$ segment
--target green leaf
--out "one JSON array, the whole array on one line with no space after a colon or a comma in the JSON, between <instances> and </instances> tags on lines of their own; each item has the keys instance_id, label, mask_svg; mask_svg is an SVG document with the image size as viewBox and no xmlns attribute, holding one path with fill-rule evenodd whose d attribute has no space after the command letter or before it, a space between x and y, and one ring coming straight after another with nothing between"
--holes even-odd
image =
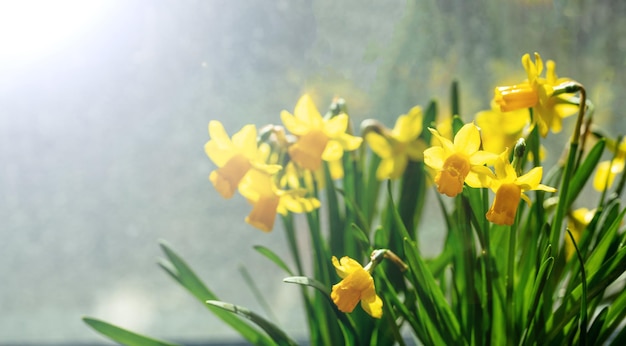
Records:
<instances>
[{"instance_id":1,"label":"green leaf","mask_svg":"<svg viewBox=\"0 0 626 346\"><path fill-rule=\"evenodd\" d=\"M357 225L353 223L351 229L352 232L355 240L360 243L363 249L366 249L371 251L371 247L370 242L364 230L363 230Z\"/></svg>"},{"instance_id":2,"label":"green leaf","mask_svg":"<svg viewBox=\"0 0 626 346\"><path fill-rule=\"evenodd\" d=\"M611 244L615 241L618 230L621 224L623 218L626 213L626 208L619 215L611 224L591 253L585 264L585 268L590 277L594 275L597 272L604 261L608 251Z\"/></svg>"},{"instance_id":3,"label":"green leaf","mask_svg":"<svg viewBox=\"0 0 626 346\"><path fill-rule=\"evenodd\" d=\"M353 321L344 313L338 310L330 295L330 290L322 283L314 279L302 276L295 276L291 277L283 278L283 282L296 284L305 286L309 286L314 288L321 292L323 296L327 299L336 316L341 322L342 331L347 345L355 344L356 345L360 344L359 340L359 336Z\"/></svg>"},{"instance_id":4,"label":"green leaf","mask_svg":"<svg viewBox=\"0 0 626 346\"><path fill-rule=\"evenodd\" d=\"M528 324L526 332L531 329L531 324L533 323L533 319L536 313L544 288L552 270L554 263L554 257L547 257L542 264L537 275L537 279L533 286L532 293L530 297L532 297L532 304L528 311ZM546 253L549 253L550 249L547 249Z\"/></svg>"},{"instance_id":5,"label":"green leaf","mask_svg":"<svg viewBox=\"0 0 626 346\"><path fill-rule=\"evenodd\" d=\"M587 341L589 345L596 345L601 343L597 341L600 335L600 333L604 326L607 316L609 310L609 306L605 306L596 317L593 323L589 329L587 336Z\"/></svg>"},{"instance_id":6,"label":"green leaf","mask_svg":"<svg viewBox=\"0 0 626 346\"><path fill-rule=\"evenodd\" d=\"M567 233L569 236L575 249L580 265L580 271L582 284L581 307L579 321L579 338L581 345L585 345L587 340L587 286L586 271L584 263L584 260L581 255L573 235L569 229L567 229Z\"/></svg>"},{"instance_id":7,"label":"green leaf","mask_svg":"<svg viewBox=\"0 0 626 346\"><path fill-rule=\"evenodd\" d=\"M259 245L257 245L253 248L260 253L286 272L286 273L290 275L294 275L292 271L290 269L280 257L271 250L269 248Z\"/></svg>"},{"instance_id":8,"label":"green leaf","mask_svg":"<svg viewBox=\"0 0 626 346\"><path fill-rule=\"evenodd\" d=\"M236 330L240 335L251 343L257 345L273 345L271 339L236 316L217 308L204 304L208 300L218 300L217 296L204 285L204 284L185 262L185 261L174 252L166 242L161 241L160 245L167 257L169 261L162 260L158 263L168 274L178 282L200 301L212 311L216 316Z\"/></svg>"},{"instance_id":9,"label":"green leaf","mask_svg":"<svg viewBox=\"0 0 626 346\"><path fill-rule=\"evenodd\" d=\"M597 340L597 344L601 344L605 343L608 338L615 333L618 328L623 328L622 324L626 315L626 290L623 290L616 299L612 301L609 307L608 306L609 310L600 335Z\"/></svg>"},{"instance_id":10,"label":"green leaf","mask_svg":"<svg viewBox=\"0 0 626 346\"><path fill-rule=\"evenodd\" d=\"M569 182L569 189L566 206L569 207L582 190L598 163L604 150L605 144L605 140L601 139L592 148L587 155L585 160L575 172L572 178Z\"/></svg>"},{"instance_id":11,"label":"green leaf","mask_svg":"<svg viewBox=\"0 0 626 346\"><path fill-rule=\"evenodd\" d=\"M328 288L322 283L314 279L303 276L294 276L288 277L283 279L283 282L292 283L313 287L317 289L324 294L330 299L330 292Z\"/></svg>"},{"instance_id":12,"label":"green leaf","mask_svg":"<svg viewBox=\"0 0 626 346\"><path fill-rule=\"evenodd\" d=\"M261 328L279 345L297 346L297 343L287 336L282 330L272 323L255 313L243 307L228 303L212 300L207 300L205 304L218 307L224 310L246 318L253 322Z\"/></svg>"},{"instance_id":13,"label":"green leaf","mask_svg":"<svg viewBox=\"0 0 626 346\"><path fill-rule=\"evenodd\" d=\"M415 246L408 238L405 238L405 251L409 267L409 275L413 285L417 290L420 301L428 313L430 319L440 321L434 326L441 329L438 332L444 339L448 345L461 345L467 342L461 338L460 326L434 277L419 255Z\"/></svg>"},{"instance_id":14,"label":"green leaf","mask_svg":"<svg viewBox=\"0 0 626 346\"><path fill-rule=\"evenodd\" d=\"M92 328L103 335L114 341L124 345L131 346L175 346L176 344L155 339L135 333L100 320L88 317L83 317L83 321Z\"/></svg>"}]
</instances>

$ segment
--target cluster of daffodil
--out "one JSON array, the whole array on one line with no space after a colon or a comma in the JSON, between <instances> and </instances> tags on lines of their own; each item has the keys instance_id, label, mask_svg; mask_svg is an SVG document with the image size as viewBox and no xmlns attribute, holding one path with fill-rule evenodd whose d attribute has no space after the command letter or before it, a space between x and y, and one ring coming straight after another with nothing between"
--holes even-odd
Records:
<instances>
[{"instance_id":1,"label":"cluster of daffodil","mask_svg":"<svg viewBox=\"0 0 626 346\"><path fill-rule=\"evenodd\" d=\"M247 125L230 138L219 121L209 122L209 134L212 139L205 144L205 152L218 167L209 177L218 192L225 198L231 198L237 189L254 206L246 220L250 225L267 232L272 230L277 212L284 215L289 211L296 213L308 212L320 207L319 199L311 196L307 188L300 188L300 179L309 174L317 174L322 166L322 160L331 164L333 178L341 178L343 174L340 162L345 150L350 151L357 149L361 145L362 139L348 134L349 119L345 112L329 118L323 118L308 95L304 95L297 103L293 115L286 111L281 112L281 118L285 127L292 135L286 134L284 128L276 126L270 126L265 129L264 141L259 142L257 138L257 128L253 125Z\"/></svg>"},{"instance_id":2,"label":"cluster of daffodil","mask_svg":"<svg viewBox=\"0 0 626 346\"><path fill-rule=\"evenodd\" d=\"M543 62L538 53L521 59L528 78L515 85L496 87L488 110L478 112L473 119L462 121L458 101L458 84L453 85L450 116L439 115L434 101L424 108L416 106L396 119L393 128L371 118L354 127L343 99L336 98L323 116L308 94L300 97L293 112L281 111L282 125L246 125L230 137L219 121L211 121L205 151L216 167L208 178L222 198L232 198L238 191L252 206L245 222L267 233L275 228L275 219L280 215L293 262L290 266L270 248L254 248L288 274L284 281L300 285L311 344L354 345L404 344L408 333L422 344L486 345L521 344L626 343L626 332L620 327L626 316L626 292L619 278L626 270L626 236L621 225L626 212L619 202L625 184L626 140L607 138L594 129L593 108L581 83L556 76L554 61ZM273 322L242 307L221 302L167 245L162 245L167 256L163 268L223 320L254 345L297 344ZM573 130L561 159L544 174L544 159L554 151L543 147L544 138L571 126ZM420 241L421 232L443 233L443 247L438 255L426 258L421 252L431 246ZM446 228L433 230L430 221L434 203L426 198L427 189L433 189ZM588 184L599 191L597 200L579 199ZM297 218L305 218L308 232L301 230ZM611 160L600 162L607 147ZM259 329L241 321L241 317L252 321ZM563 121L574 114L575 122Z\"/></svg>"}]
</instances>

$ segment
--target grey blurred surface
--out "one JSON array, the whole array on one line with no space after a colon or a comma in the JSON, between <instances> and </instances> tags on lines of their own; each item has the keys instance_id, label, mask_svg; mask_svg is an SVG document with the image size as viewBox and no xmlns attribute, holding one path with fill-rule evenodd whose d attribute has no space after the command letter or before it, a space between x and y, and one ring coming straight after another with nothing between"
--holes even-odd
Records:
<instances>
[{"instance_id":1,"label":"grey blurred surface","mask_svg":"<svg viewBox=\"0 0 626 346\"><path fill-rule=\"evenodd\" d=\"M545 59L555 59L559 75L573 77L586 85L597 106L598 121L613 135L626 132L623 116L626 75L626 3L619 1L511 1L504 5L497 1L394 1L363 3L359 1L152 1L110 2L87 28L75 28L80 34L54 49L26 59L13 56L6 45L0 52L0 247L0 343L105 342L79 320L84 315L98 317L153 336L175 340L238 340L237 335L215 318L156 266L160 238L172 245L223 300L261 310L237 270L242 265L254 275L284 330L300 340L307 335L297 288L282 283L283 274L251 248L260 243L287 257L284 234L279 224L267 235L243 223L250 206L239 197L224 202L206 179L213 167L203 151L209 119L221 120L230 134L246 124L280 123L279 111L292 109L301 93L310 91L322 110L335 94L346 98L355 122L374 116L391 126L396 116L435 97L441 101L441 110L447 113L448 89L453 78L461 81L463 117L468 120L478 111L488 107L493 87L508 77L524 78L520 57L527 52L539 51ZM436 249L441 225L436 219L422 222L422 246Z\"/></svg>"}]
</instances>

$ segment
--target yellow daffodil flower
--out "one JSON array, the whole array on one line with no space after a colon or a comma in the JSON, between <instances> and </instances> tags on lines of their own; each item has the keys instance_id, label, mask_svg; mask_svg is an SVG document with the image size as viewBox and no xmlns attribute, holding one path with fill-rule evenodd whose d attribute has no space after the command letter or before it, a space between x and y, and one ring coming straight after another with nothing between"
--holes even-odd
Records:
<instances>
[{"instance_id":1,"label":"yellow daffodil flower","mask_svg":"<svg viewBox=\"0 0 626 346\"><path fill-rule=\"evenodd\" d=\"M542 167L536 167L532 169L527 173L518 177L514 168L509 161L509 152L507 148L498 158L494 164L496 179L487 178L489 182L489 188L496 193L492 206L486 214L486 218L491 222L500 225L512 225L514 221L520 200L521 198L529 204L531 203L528 196L524 194L525 191L536 190L541 190L549 192L556 192L554 188L541 184L542 174Z\"/></svg>"},{"instance_id":2,"label":"yellow daffodil flower","mask_svg":"<svg viewBox=\"0 0 626 346\"><path fill-rule=\"evenodd\" d=\"M417 137L421 134L422 128L422 112L421 108L416 106L411 109L408 114L400 116L396 121L394 128L390 131L386 130L382 135L376 132L367 132L365 139L370 147L381 159L381 161L376 171L376 175L379 180L390 179L398 179L404 172L409 160L414 161L419 161L423 160L423 153L426 148L426 144Z\"/></svg>"},{"instance_id":3,"label":"yellow daffodil flower","mask_svg":"<svg viewBox=\"0 0 626 346\"><path fill-rule=\"evenodd\" d=\"M211 172L209 178L216 189L224 198L231 198L236 190L240 182L250 169L254 168L263 170L270 174L278 171L282 168L277 165L266 165L263 159L266 155L260 155L257 145L257 133L255 125L246 125L240 131L233 135L232 140L229 137L220 121L211 121L208 126L209 135L211 139L206 143L204 148L207 155L219 168Z\"/></svg>"},{"instance_id":4,"label":"yellow daffodil flower","mask_svg":"<svg viewBox=\"0 0 626 346\"><path fill-rule=\"evenodd\" d=\"M596 210L590 210L586 208L580 208L573 211L569 214L568 223L568 227L572 234L578 246L583 231L594 217ZM566 258L569 260L575 253L575 249L570 237L567 235L565 235L565 244Z\"/></svg>"},{"instance_id":5,"label":"yellow daffodil flower","mask_svg":"<svg viewBox=\"0 0 626 346\"><path fill-rule=\"evenodd\" d=\"M555 133L561 132L562 126L562 119L576 113L578 106L569 103L558 97L553 97L553 91L555 86L568 81L568 79L562 78L557 78L554 61L550 60L546 63L546 78L540 76L543 70L543 62L539 54L535 52L535 62L532 61L529 54L525 54L522 58L522 64L526 71L528 79L520 84L509 86L499 86L495 88L495 101L500 107L502 112L507 112L522 109L533 108L534 113L534 117L533 121L538 125L540 134L545 137L550 129Z\"/></svg>"},{"instance_id":6,"label":"yellow daffodil flower","mask_svg":"<svg viewBox=\"0 0 626 346\"><path fill-rule=\"evenodd\" d=\"M298 213L309 212L320 207L320 202L315 198L308 198L304 197L306 193L305 189L283 190L276 187L273 176L261 170L251 169L245 176L239 185L239 193L254 205L251 213L246 217L245 221L251 225L263 231L268 232L273 229L276 213L286 215L288 211Z\"/></svg>"},{"instance_id":7,"label":"yellow daffodil flower","mask_svg":"<svg viewBox=\"0 0 626 346\"><path fill-rule=\"evenodd\" d=\"M453 198L462 191L464 182L473 187L484 187L484 175L494 175L484 164L493 162L499 155L479 150L481 143L480 134L478 128L472 123L463 126L454 137L454 142L441 136L437 130L429 128L434 137L440 142L441 146L432 146L424 151L424 163L436 171L435 183L439 192Z\"/></svg>"},{"instance_id":8,"label":"yellow daffodil flower","mask_svg":"<svg viewBox=\"0 0 626 346\"><path fill-rule=\"evenodd\" d=\"M345 150L349 151L357 149L361 144L362 138L347 134L349 119L347 114L343 113L329 119L323 118L309 96L305 94L297 102L293 115L286 111L281 111L281 119L287 130L298 137L297 141L289 147L288 151L292 160L304 168L314 171L320 169L322 160L330 162L341 160Z\"/></svg>"},{"instance_id":9,"label":"yellow daffodil flower","mask_svg":"<svg viewBox=\"0 0 626 346\"><path fill-rule=\"evenodd\" d=\"M612 161L603 161L598 164L593 183L594 188L598 191L603 191L611 187L616 176L624 171L626 163L626 139L624 139L618 147L616 154ZM613 140L613 146L611 147L611 143L609 141L609 148L616 148Z\"/></svg>"},{"instance_id":10,"label":"yellow daffodil flower","mask_svg":"<svg viewBox=\"0 0 626 346\"><path fill-rule=\"evenodd\" d=\"M331 298L341 312L349 313L353 311L359 301L363 309L370 315L375 318L381 318L382 314L382 307L383 303L380 297L376 293L373 279L370 273L352 258L345 256L339 262L334 255L332 261L337 273L343 280L333 286L331 293Z\"/></svg>"},{"instance_id":11,"label":"yellow daffodil flower","mask_svg":"<svg viewBox=\"0 0 626 346\"><path fill-rule=\"evenodd\" d=\"M518 139L523 136L523 131L530 120L529 112L525 109L521 109L503 113L494 101L490 110L482 111L476 114L475 119L476 124L481 130L483 150L493 153L500 154L508 147L513 147Z\"/></svg>"}]
</instances>

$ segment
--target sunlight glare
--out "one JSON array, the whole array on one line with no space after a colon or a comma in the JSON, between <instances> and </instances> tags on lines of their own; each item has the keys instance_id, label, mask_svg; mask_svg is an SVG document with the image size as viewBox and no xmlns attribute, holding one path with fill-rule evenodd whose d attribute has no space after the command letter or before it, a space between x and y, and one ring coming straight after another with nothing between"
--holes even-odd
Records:
<instances>
[{"instance_id":1,"label":"sunlight glare","mask_svg":"<svg viewBox=\"0 0 626 346\"><path fill-rule=\"evenodd\" d=\"M0 65L21 65L29 62L36 61L56 52L70 44L98 22L109 8L111 3L103 0L62 0L58 1L38 0L26 0L24 1L0 1Z\"/></svg>"}]
</instances>

